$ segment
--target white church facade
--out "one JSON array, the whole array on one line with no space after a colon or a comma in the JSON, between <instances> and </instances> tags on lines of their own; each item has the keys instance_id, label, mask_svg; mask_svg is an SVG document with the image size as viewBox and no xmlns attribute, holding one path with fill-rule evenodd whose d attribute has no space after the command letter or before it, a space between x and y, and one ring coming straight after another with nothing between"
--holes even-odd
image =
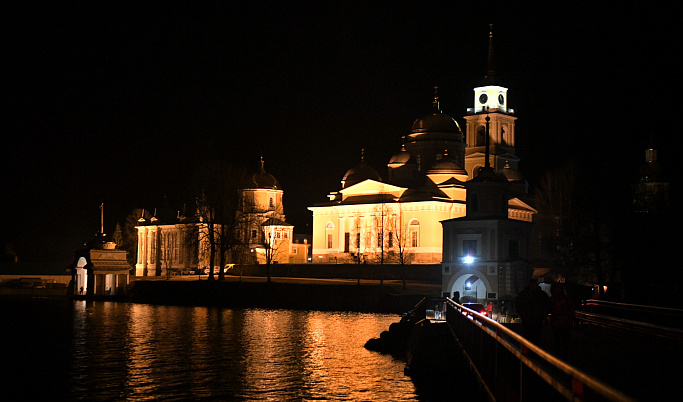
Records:
<instances>
[{"instance_id":1,"label":"white church facade","mask_svg":"<svg viewBox=\"0 0 683 402\"><path fill-rule=\"evenodd\" d=\"M294 226L285 221L283 201L283 191L277 179L271 174L265 171L262 159L260 171L248 176L240 191L239 205L234 222L234 227L226 228L234 235L232 247L225 260L228 264L303 263L308 261L309 244L306 239L300 239L292 233ZM141 277L151 276L166 277L189 272L201 273L210 267L210 243L208 234L209 224L198 213L188 218L179 212L175 218L153 216L150 220L141 217L136 228L138 237L137 246L136 276ZM214 262L214 272L218 272L220 260L217 256ZM221 232L221 225L217 223L214 232Z\"/></svg>"},{"instance_id":2,"label":"white church facade","mask_svg":"<svg viewBox=\"0 0 683 402\"><path fill-rule=\"evenodd\" d=\"M527 182L517 170L519 159L515 155L515 116L507 101L508 89L496 83L490 57L489 71L479 87L474 88L474 104L465 117L466 131L462 132L456 120L441 111L438 96L434 97L432 112L414 122L409 133L403 137L403 148L389 159L385 179L362 158L358 165L347 171L341 182L341 189L328 195L328 201L309 207L313 214L312 263L356 262L438 264L442 262L444 242L441 222L466 216L467 184L488 162L497 176L509 183L509 195L505 201L508 216L511 220L531 222L536 211L527 202ZM490 141L488 148L485 143L487 123L489 127Z\"/></svg>"}]
</instances>

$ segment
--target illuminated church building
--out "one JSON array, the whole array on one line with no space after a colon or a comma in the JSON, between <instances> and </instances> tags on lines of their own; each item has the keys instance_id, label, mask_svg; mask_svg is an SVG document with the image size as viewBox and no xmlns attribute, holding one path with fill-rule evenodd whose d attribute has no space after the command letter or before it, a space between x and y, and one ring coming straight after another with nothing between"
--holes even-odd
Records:
<instances>
[{"instance_id":1,"label":"illuminated church building","mask_svg":"<svg viewBox=\"0 0 683 402\"><path fill-rule=\"evenodd\" d=\"M267 258L272 263L305 263L308 259L308 242L304 238L301 242L293 232L294 226L285 221L283 198L283 190L278 180L271 174L265 171L262 158L259 172L249 175L242 187L236 219L236 234L242 246L233 249L227 262L246 264L265 263ZM199 215L186 217L179 212L174 217L167 213L160 213L158 217L155 210L155 216L148 220L141 217L136 227L138 238L136 269L136 276L159 276L164 277L207 267L209 266L209 243L207 235L207 225ZM215 265L220 262L216 256Z\"/></svg>"},{"instance_id":2,"label":"illuminated church building","mask_svg":"<svg viewBox=\"0 0 683 402\"><path fill-rule=\"evenodd\" d=\"M474 88L474 106L467 109L465 135L454 119L441 111L437 94L430 114L415 120L409 133L403 137L403 147L388 161L386 179L366 163L363 155L359 164L347 171L341 181L341 189L328 195L329 201L309 207L313 214L312 263L345 262L391 263L436 264L443 262L443 230L441 222L466 216L467 187L466 183L476 177L488 154L490 166L497 176L508 182L507 218L518 221L531 222L536 211L522 200L528 195L526 180L517 170L519 160L515 155L515 117L507 102L507 88L497 84L493 67L490 35L488 73L478 87ZM486 153L486 120L488 116L489 120L490 146Z\"/></svg>"}]
</instances>

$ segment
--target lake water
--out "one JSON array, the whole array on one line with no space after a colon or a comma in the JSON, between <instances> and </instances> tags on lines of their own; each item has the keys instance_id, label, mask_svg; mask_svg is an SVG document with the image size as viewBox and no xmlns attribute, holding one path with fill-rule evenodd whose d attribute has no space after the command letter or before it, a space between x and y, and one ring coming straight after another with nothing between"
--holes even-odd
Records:
<instances>
[{"instance_id":1,"label":"lake water","mask_svg":"<svg viewBox=\"0 0 683 402\"><path fill-rule=\"evenodd\" d=\"M1 299L0 304L0 322L2 337L1 369L7 373L1 377L0 400L11 400L295 400L408 401L421 399L413 382L403 371L405 363L390 356L366 350L364 344L400 319L397 315L363 313L163 306L116 302L93 302L41 299Z\"/></svg>"}]
</instances>

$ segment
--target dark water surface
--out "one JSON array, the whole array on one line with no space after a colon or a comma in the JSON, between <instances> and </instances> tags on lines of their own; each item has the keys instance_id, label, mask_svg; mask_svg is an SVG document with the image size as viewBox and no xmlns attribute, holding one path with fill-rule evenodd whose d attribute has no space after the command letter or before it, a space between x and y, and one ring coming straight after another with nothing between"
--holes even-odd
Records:
<instances>
[{"instance_id":1,"label":"dark water surface","mask_svg":"<svg viewBox=\"0 0 683 402\"><path fill-rule=\"evenodd\" d=\"M338 312L162 306L116 302L92 302L25 298L21 299L0 299L0 329L2 336L2 350L0 367L5 374L0 377L0 400L354 400L410 401L419 399L411 378L403 374L404 363L389 356L366 350L364 344L400 319L397 315Z\"/></svg>"}]
</instances>

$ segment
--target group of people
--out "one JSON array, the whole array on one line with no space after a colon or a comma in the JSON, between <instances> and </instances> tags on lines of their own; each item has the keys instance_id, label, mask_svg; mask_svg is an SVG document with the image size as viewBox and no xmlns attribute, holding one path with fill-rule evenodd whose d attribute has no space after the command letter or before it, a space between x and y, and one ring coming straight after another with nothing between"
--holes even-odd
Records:
<instances>
[{"instance_id":1,"label":"group of people","mask_svg":"<svg viewBox=\"0 0 683 402\"><path fill-rule=\"evenodd\" d=\"M536 280L532 279L527 287L520 293L515 302L515 306L521 319L524 336L530 341L536 344L540 343L543 323L550 313L550 323L553 333L555 353L562 358L566 358L568 353L570 332L574 322L574 306L562 283L552 283L550 290L550 296L540 288Z\"/></svg>"}]
</instances>

